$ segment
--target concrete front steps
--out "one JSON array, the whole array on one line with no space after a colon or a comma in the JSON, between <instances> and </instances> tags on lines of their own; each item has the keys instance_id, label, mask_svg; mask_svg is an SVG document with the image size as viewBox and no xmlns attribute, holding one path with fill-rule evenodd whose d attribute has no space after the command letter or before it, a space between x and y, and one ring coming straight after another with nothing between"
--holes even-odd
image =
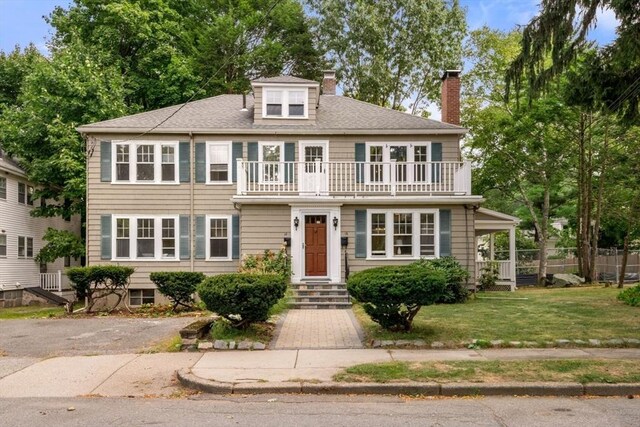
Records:
<instances>
[{"instance_id":1,"label":"concrete front steps","mask_svg":"<svg viewBox=\"0 0 640 427\"><path fill-rule=\"evenodd\" d=\"M296 283L290 285L293 291L293 296L290 303L291 308L296 309L332 309L351 308L351 303L350 298L346 289L346 284L336 284L325 282L307 282L303 283Z\"/></svg>"}]
</instances>

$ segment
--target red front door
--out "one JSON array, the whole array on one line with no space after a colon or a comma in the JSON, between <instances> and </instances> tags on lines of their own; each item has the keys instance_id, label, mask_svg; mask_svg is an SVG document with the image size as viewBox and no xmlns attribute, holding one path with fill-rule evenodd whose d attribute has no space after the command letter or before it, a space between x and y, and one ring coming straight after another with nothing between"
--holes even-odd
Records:
<instances>
[{"instance_id":1,"label":"red front door","mask_svg":"<svg viewBox=\"0 0 640 427\"><path fill-rule=\"evenodd\" d=\"M327 219L327 215L310 215L305 217L305 276L327 276L327 230L326 226Z\"/></svg>"}]
</instances>

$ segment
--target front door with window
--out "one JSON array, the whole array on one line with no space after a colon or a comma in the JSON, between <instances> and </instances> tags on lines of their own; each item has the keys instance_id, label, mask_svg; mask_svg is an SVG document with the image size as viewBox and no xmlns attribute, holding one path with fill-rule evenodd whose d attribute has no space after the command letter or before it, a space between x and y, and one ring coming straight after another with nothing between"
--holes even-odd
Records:
<instances>
[{"instance_id":1,"label":"front door with window","mask_svg":"<svg viewBox=\"0 0 640 427\"><path fill-rule=\"evenodd\" d=\"M305 262L305 276L327 276L327 215L307 215L305 218L305 240L304 244Z\"/></svg>"}]
</instances>

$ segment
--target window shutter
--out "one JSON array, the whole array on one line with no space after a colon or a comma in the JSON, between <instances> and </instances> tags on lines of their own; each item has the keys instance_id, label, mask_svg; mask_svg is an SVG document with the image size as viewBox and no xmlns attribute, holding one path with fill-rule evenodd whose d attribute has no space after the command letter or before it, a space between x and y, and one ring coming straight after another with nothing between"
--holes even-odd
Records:
<instances>
[{"instance_id":1,"label":"window shutter","mask_svg":"<svg viewBox=\"0 0 640 427\"><path fill-rule=\"evenodd\" d=\"M367 210L355 210L355 258L366 258L367 246Z\"/></svg>"},{"instance_id":2,"label":"window shutter","mask_svg":"<svg viewBox=\"0 0 640 427\"><path fill-rule=\"evenodd\" d=\"M101 260L110 260L112 257L112 224L111 215L101 215Z\"/></svg>"},{"instance_id":3,"label":"window shutter","mask_svg":"<svg viewBox=\"0 0 640 427\"><path fill-rule=\"evenodd\" d=\"M190 183L190 142L179 142L179 179L181 183Z\"/></svg>"},{"instance_id":4,"label":"window shutter","mask_svg":"<svg viewBox=\"0 0 640 427\"><path fill-rule=\"evenodd\" d=\"M179 236L180 242L180 260L186 260L190 259L190 221L190 215L180 215L179 220L179 228L180 232Z\"/></svg>"},{"instance_id":5,"label":"window shutter","mask_svg":"<svg viewBox=\"0 0 640 427\"><path fill-rule=\"evenodd\" d=\"M232 145L232 182L237 182L237 159L242 159L243 155L243 142L233 142Z\"/></svg>"},{"instance_id":6,"label":"window shutter","mask_svg":"<svg viewBox=\"0 0 640 427\"><path fill-rule=\"evenodd\" d=\"M258 142L247 142L247 149L248 161L253 162L258 162ZM251 163L249 166L249 182L255 182L258 175L257 170L258 172L258 167L257 163Z\"/></svg>"},{"instance_id":7,"label":"window shutter","mask_svg":"<svg viewBox=\"0 0 640 427\"><path fill-rule=\"evenodd\" d=\"M239 215L233 215L232 218L232 259L240 259L240 219Z\"/></svg>"},{"instance_id":8,"label":"window shutter","mask_svg":"<svg viewBox=\"0 0 640 427\"><path fill-rule=\"evenodd\" d=\"M435 142L431 144L431 162L442 162L442 143ZM432 164L432 182L440 182L442 166L440 163L436 164Z\"/></svg>"},{"instance_id":9,"label":"window shutter","mask_svg":"<svg viewBox=\"0 0 640 427\"><path fill-rule=\"evenodd\" d=\"M195 183L206 183L206 143L195 143Z\"/></svg>"},{"instance_id":10,"label":"window shutter","mask_svg":"<svg viewBox=\"0 0 640 427\"><path fill-rule=\"evenodd\" d=\"M452 256L451 243L451 210L447 209L440 209L439 212L439 249L440 247L439 254L440 257L448 256Z\"/></svg>"},{"instance_id":11,"label":"window shutter","mask_svg":"<svg viewBox=\"0 0 640 427\"><path fill-rule=\"evenodd\" d=\"M295 142L285 142L284 147L284 162L295 162ZM294 182L294 163L285 163L284 167L285 169L285 182L290 183Z\"/></svg>"},{"instance_id":12,"label":"window shutter","mask_svg":"<svg viewBox=\"0 0 640 427\"><path fill-rule=\"evenodd\" d=\"M112 178L112 164L111 166L112 158L112 146L110 141L101 141L100 148L101 182L111 182Z\"/></svg>"},{"instance_id":13,"label":"window shutter","mask_svg":"<svg viewBox=\"0 0 640 427\"><path fill-rule=\"evenodd\" d=\"M357 162L356 167L356 183L364 183L364 162L366 162L366 143L355 143L355 161Z\"/></svg>"},{"instance_id":14,"label":"window shutter","mask_svg":"<svg viewBox=\"0 0 640 427\"><path fill-rule=\"evenodd\" d=\"M195 218L195 259L206 259L206 217L203 215L197 215Z\"/></svg>"}]
</instances>

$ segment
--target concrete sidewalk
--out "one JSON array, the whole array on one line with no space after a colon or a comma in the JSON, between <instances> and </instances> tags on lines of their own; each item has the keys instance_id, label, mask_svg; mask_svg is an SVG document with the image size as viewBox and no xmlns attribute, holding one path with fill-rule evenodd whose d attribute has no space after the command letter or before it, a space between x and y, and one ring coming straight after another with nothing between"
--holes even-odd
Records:
<instances>
[{"instance_id":1,"label":"concrete sidewalk","mask_svg":"<svg viewBox=\"0 0 640 427\"><path fill-rule=\"evenodd\" d=\"M180 396L185 392L176 379L176 371L188 374L190 378L218 384L225 384L236 392L253 392L275 384L283 386L294 385L289 391L300 391L300 383L330 382L333 375L341 369L352 365L371 362L441 360L497 360L602 358L621 359L640 359L640 349L590 349L523 349L467 350L391 350L369 349L315 350L280 350L253 352L230 351L224 352L190 353L127 354L111 355L59 357L46 359L0 357L0 398L21 397L122 396Z\"/></svg>"}]
</instances>

